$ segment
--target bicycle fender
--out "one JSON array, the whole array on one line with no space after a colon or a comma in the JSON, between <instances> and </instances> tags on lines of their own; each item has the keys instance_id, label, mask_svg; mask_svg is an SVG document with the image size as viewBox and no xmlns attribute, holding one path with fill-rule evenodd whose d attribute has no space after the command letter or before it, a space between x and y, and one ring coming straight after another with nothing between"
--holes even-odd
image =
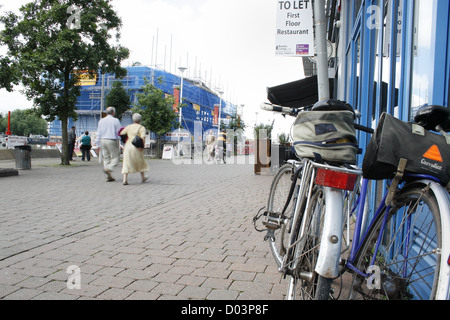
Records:
<instances>
[{"instance_id":1,"label":"bicycle fender","mask_svg":"<svg viewBox=\"0 0 450 320\"><path fill-rule=\"evenodd\" d=\"M425 185L429 185L436 198L441 213L442 235L442 241L440 269L440 274L436 294L436 300L450 300L450 267L447 262L450 255L450 232L447 231L450 230L450 195L442 186L435 182L428 180L419 180L418 182L422 183Z\"/></svg>"},{"instance_id":2,"label":"bicycle fender","mask_svg":"<svg viewBox=\"0 0 450 320\"><path fill-rule=\"evenodd\" d=\"M323 231L321 241L319 254L315 270L315 272L324 277L332 279L339 277L339 265L340 259L343 228L343 196L341 190L326 187L324 188L325 200L325 213Z\"/></svg>"}]
</instances>

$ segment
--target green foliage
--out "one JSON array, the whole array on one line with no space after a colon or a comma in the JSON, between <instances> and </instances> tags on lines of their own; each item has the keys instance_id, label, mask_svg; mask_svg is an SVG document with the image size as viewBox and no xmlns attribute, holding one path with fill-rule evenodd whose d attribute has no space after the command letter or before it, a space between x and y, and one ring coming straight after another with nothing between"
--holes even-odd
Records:
<instances>
[{"instance_id":1,"label":"green foliage","mask_svg":"<svg viewBox=\"0 0 450 320\"><path fill-rule=\"evenodd\" d=\"M43 119L35 114L34 109L28 109L26 110L16 110L11 113L11 131L13 135L22 136L28 136L32 134L48 136L47 126L47 122ZM1 118L0 116L0 132L5 132L7 128L8 117Z\"/></svg>"},{"instance_id":2,"label":"green foliage","mask_svg":"<svg viewBox=\"0 0 450 320\"><path fill-rule=\"evenodd\" d=\"M115 107L116 111L116 116L118 119L122 119L123 114L130 109L130 96L123 86L122 82L116 80L113 84L112 88L106 97L106 106L111 106Z\"/></svg>"},{"instance_id":3,"label":"green foliage","mask_svg":"<svg viewBox=\"0 0 450 320\"><path fill-rule=\"evenodd\" d=\"M288 134L285 133L281 133L278 137L279 143L282 144L288 144L290 139Z\"/></svg>"},{"instance_id":4,"label":"green foliage","mask_svg":"<svg viewBox=\"0 0 450 320\"><path fill-rule=\"evenodd\" d=\"M120 67L120 62L129 56L129 50L119 45L114 46L110 43L113 36L119 41L121 20L115 13L109 0L71 0L67 1L53 0L42 0L31 2L20 7L21 16L9 12L0 18L4 28L0 33L0 44L7 46L11 65L15 66L20 74L20 80L24 86L24 92L28 99L32 99L40 115L45 115L50 122L57 117L62 121L63 143L62 164L68 164L67 131L68 117L76 118L75 105L80 92L79 88L76 84L77 80L74 76L74 70L89 70L96 73L100 68L102 73L108 72L113 73L118 77L122 77L126 74L126 70Z\"/></svg>"},{"instance_id":5,"label":"green foliage","mask_svg":"<svg viewBox=\"0 0 450 320\"><path fill-rule=\"evenodd\" d=\"M261 123L256 126L255 125L254 132L255 138L258 139L260 138L260 134L261 134L260 130L266 130L267 132L266 138L271 139L271 135L273 128L274 124L274 120L271 124L263 124ZM261 138L263 138L262 136Z\"/></svg>"},{"instance_id":6,"label":"green foliage","mask_svg":"<svg viewBox=\"0 0 450 320\"><path fill-rule=\"evenodd\" d=\"M0 88L4 88L9 92L13 91L13 85L17 85L19 82L17 65L11 62L11 61L8 57L4 57L0 56Z\"/></svg>"},{"instance_id":7,"label":"green foliage","mask_svg":"<svg viewBox=\"0 0 450 320\"><path fill-rule=\"evenodd\" d=\"M240 129L244 130L246 126L244 122L240 117L232 116L228 125L227 129L231 129L236 131L236 130Z\"/></svg>"},{"instance_id":8,"label":"green foliage","mask_svg":"<svg viewBox=\"0 0 450 320\"><path fill-rule=\"evenodd\" d=\"M143 119L142 124L149 130L159 135L163 135L171 131L177 123L177 115L173 110L174 99L171 97L166 97L164 92L153 85L145 78L145 85L141 88L142 93L137 94L137 101L132 111L133 113L137 112L141 114Z\"/></svg>"}]
</instances>

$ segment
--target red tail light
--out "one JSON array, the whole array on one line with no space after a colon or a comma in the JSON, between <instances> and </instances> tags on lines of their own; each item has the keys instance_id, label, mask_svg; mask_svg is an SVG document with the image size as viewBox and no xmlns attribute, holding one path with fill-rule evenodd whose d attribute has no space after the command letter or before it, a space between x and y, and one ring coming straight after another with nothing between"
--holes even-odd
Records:
<instances>
[{"instance_id":1,"label":"red tail light","mask_svg":"<svg viewBox=\"0 0 450 320\"><path fill-rule=\"evenodd\" d=\"M347 190L353 190L357 179L357 174L351 174L343 172L339 172L321 168L317 170L316 181L314 182L318 185L321 185L338 189Z\"/></svg>"}]
</instances>

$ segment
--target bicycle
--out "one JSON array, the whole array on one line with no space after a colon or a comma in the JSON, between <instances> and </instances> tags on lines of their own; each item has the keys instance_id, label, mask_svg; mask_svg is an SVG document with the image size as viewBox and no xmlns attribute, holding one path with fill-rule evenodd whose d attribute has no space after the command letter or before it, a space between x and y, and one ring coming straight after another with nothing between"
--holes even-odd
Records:
<instances>
[{"instance_id":1,"label":"bicycle","mask_svg":"<svg viewBox=\"0 0 450 320\"><path fill-rule=\"evenodd\" d=\"M351 281L347 299L449 299L450 269L450 195L435 177L406 173L402 178L389 181L390 186L372 217L368 209L367 202L369 179L362 179L362 172L358 167L320 163L312 159L289 160L273 178L266 211L257 213L254 219L256 230L267 232L264 238L269 243L272 254L281 273L289 279L287 299L339 299L342 292L342 278L346 271L351 273ZM297 109L272 105L264 103L262 109L297 116L298 112L311 109L311 107ZM450 117L447 108L445 117L436 119L431 111L421 116L428 122L428 129L437 127ZM263 216L265 229L261 230L256 227L256 221ZM355 124L355 128L371 133L371 129ZM354 220L354 231L349 230Z\"/></svg>"}]
</instances>

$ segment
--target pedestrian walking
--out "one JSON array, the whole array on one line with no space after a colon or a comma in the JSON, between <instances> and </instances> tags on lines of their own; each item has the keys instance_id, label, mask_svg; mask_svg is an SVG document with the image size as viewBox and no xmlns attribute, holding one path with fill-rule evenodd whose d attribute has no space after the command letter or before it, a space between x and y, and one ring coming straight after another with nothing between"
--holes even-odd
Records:
<instances>
[{"instance_id":1,"label":"pedestrian walking","mask_svg":"<svg viewBox=\"0 0 450 320\"><path fill-rule=\"evenodd\" d=\"M217 148L215 152L216 152L215 157L218 161L223 161L225 164L226 160L226 144L227 138L226 131L227 130L223 129L218 133L217 143L216 144Z\"/></svg>"},{"instance_id":2,"label":"pedestrian walking","mask_svg":"<svg viewBox=\"0 0 450 320\"><path fill-rule=\"evenodd\" d=\"M208 161L212 161L214 156L215 137L212 130L209 130L208 134L206 137L206 146L208 157Z\"/></svg>"},{"instance_id":3,"label":"pedestrian walking","mask_svg":"<svg viewBox=\"0 0 450 320\"><path fill-rule=\"evenodd\" d=\"M76 138L76 131L75 133L76 128L77 127L73 126L72 127L68 132L68 157L69 161L73 161L73 155L75 146Z\"/></svg>"},{"instance_id":4,"label":"pedestrian walking","mask_svg":"<svg viewBox=\"0 0 450 320\"><path fill-rule=\"evenodd\" d=\"M116 181L112 175L114 168L119 164L120 158L119 136L119 131L121 127L120 121L115 117L115 107L107 107L106 112L107 116L99 121L97 132L96 141L96 145L99 146L103 161L104 171L106 175L106 181Z\"/></svg>"},{"instance_id":5,"label":"pedestrian walking","mask_svg":"<svg viewBox=\"0 0 450 320\"><path fill-rule=\"evenodd\" d=\"M121 135L126 134L128 138L125 144L123 158L122 175L123 173L123 185L128 185L128 174L133 173L140 172L143 183L149 178L144 175L149 169L147 162L145 161L142 148L136 148L132 142L137 135L143 139L145 146L145 139L146 131L145 127L141 125L142 117L139 113L134 113L132 116L133 124L129 125L122 130Z\"/></svg>"},{"instance_id":6,"label":"pedestrian walking","mask_svg":"<svg viewBox=\"0 0 450 320\"><path fill-rule=\"evenodd\" d=\"M82 161L86 161L84 160L90 161L90 150L92 146L91 145L91 138L89 135L89 131L86 131L80 140L81 144L81 147L80 147L82 154Z\"/></svg>"}]
</instances>

